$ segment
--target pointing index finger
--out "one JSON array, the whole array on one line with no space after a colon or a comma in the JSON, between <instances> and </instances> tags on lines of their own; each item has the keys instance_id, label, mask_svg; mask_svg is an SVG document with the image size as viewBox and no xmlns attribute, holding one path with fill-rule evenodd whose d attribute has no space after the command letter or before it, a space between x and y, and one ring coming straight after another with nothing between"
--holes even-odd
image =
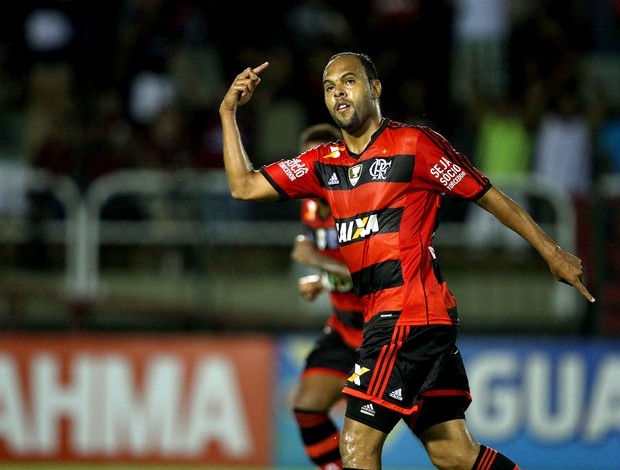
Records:
<instances>
[{"instance_id":1,"label":"pointing index finger","mask_svg":"<svg viewBox=\"0 0 620 470\"><path fill-rule=\"evenodd\" d=\"M256 74L260 74L263 71L269 66L269 62L264 62L264 63L260 65L255 68L253 68L253 72Z\"/></svg>"},{"instance_id":2,"label":"pointing index finger","mask_svg":"<svg viewBox=\"0 0 620 470\"><path fill-rule=\"evenodd\" d=\"M595 298L591 295L585 286L579 281L577 281L574 286L588 301L592 303L595 302Z\"/></svg>"}]
</instances>

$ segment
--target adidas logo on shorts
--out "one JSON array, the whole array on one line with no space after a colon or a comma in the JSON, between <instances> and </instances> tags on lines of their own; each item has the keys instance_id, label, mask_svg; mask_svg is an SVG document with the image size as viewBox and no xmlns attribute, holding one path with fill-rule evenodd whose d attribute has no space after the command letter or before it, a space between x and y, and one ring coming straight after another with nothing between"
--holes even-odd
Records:
<instances>
[{"instance_id":1,"label":"adidas logo on shorts","mask_svg":"<svg viewBox=\"0 0 620 470\"><path fill-rule=\"evenodd\" d=\"M374 418L375 412L373 405L369 403L370 404L363 405L360 410L360 412L368 415Z\"/></svg>"},{"instance_id":2,"label":"adidas logo on shorts","mask_svg":"<svg viewBox=\"0 0 620 470\"><path fill-rule=\"evenodd\" d=\"M397 400L401 401L403 400L402 393L402 389L400 388L389 393L389 396Z\"/></svg>"}]
</instances>

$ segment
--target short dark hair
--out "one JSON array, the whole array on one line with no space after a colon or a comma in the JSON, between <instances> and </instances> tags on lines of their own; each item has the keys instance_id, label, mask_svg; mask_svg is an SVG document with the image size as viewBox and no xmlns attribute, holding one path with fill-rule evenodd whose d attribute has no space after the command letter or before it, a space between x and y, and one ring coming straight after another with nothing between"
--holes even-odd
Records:
<instances>
[{"instance_id":1,"label":"short dark hair","mask_svg":"<svg viewBox=\"0 0 620 470\"><path fill-rule=\"evenodd\" d=\"M360 61L364 69L368 79L370 83L374 80L378 79L377 71L373 61L367 54L347 51L348 52L343 52L337 53L331 56L328 63L337 58L344 56L352 56L357 57Z\"/></svg>"},{"instance_id":2,"label":"short dark hair","mask_svg":"<svg viewBox=\"0 0 620 470\"><path fill-rule=\"evenodd\" d=\"M300 145L303 149L309 142L318 141L325 143L338 141L342 139L342 134L339 128L329 123L320 123L307 127L300 136Z\"/></svg>"}]
</instances>

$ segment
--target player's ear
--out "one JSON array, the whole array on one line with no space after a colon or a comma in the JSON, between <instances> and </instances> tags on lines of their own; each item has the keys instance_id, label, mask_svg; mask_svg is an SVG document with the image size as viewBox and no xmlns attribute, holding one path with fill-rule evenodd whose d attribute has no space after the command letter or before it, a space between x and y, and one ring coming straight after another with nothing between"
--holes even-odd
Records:
<instances>
[{"instance_id":1,"label":"player's ear","mask_svg":"<svg viewBox=\"0 0 620 470\"><path fill-rule=\"evenodd\" d=\"M377 79L375 79L371 84L372 91L372 95L373 99L377 99L381 96L382 88L381 82Z\"/></svg>"}]
</instances>

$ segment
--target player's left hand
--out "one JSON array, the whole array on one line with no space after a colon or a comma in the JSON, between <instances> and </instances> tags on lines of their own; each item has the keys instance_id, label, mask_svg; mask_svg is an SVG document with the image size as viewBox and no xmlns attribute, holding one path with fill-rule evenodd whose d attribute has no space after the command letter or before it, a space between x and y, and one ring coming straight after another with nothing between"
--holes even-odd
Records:
<instances>
[{"instance_id":1,"label":"player's left hand","mask_svg":"<svg viewBox=\"0 0 620 470\"><path fill-rule=\"evenodd\" d=\"M557 246L554 255L549 262L550 269L556 280L575 287L589 302L595 302L595 298L591 295L583 283L583 271L581 259L565 251L560 246Z\"/></svg>"}]
</instances>

